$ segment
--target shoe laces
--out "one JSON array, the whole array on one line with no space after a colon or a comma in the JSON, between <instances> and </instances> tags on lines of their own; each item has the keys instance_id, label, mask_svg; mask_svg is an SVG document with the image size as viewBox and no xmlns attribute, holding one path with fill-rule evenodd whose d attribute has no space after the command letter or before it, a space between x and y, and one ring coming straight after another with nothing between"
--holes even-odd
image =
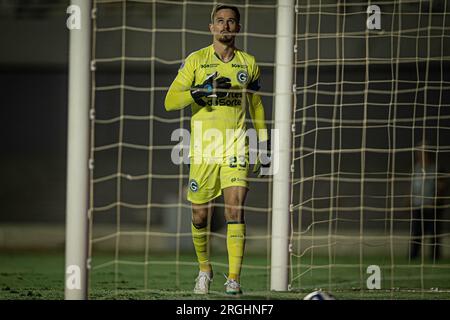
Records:
<instances>
[{"instance_id":1,"label":"shoe laces","mask_svg":"<svg viewBox=\"0 0 450 320\"><path fill-rule=\"evenodd\" d=\"M238 289L240 288L240 284L234 279L228 279L226 275L224 275L227 280L224 285L227 286L232 289Z\"/></svg>"},{"instance_id":2,"label":"shoe laces","mask_svg":"<svg viewBox=\"0 0 450 320\"><path fill-rule=\"evenodd\" d=\"M195 281L197 282L198 286L203 287L207 285L208 281L210 281L211 283L212 280L209 273L201 271L200 271L198 276Z\"/></svg>"}]
</instances>

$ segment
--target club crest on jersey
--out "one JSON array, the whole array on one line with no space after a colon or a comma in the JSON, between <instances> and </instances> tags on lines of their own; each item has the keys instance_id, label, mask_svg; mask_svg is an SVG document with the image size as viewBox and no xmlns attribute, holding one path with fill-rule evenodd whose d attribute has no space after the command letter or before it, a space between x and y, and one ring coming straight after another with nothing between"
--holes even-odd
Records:
<instances>
[{"instance_id":1,"label":"club crest on jersey","mask_svg":"<svg viewBox=\"0 0 450 320\"><path fill-rule=\"evenodd\" d=\"M198 183L193 179L192 178L189 182L189 187L192 192L197 192L199 188L198 185Z\"/></svg>"},{"instance_id":2,"label":"club crest on jersey","mask_svg":"<svg viewBox=\"0 0 450 320\"><path fill-rule=\"evenodd\" d=\"M242 84L242 85L247 83L248 77L248 73L246 71L242 70L240 70L237 74L237 79L240 84Z\"/></svg>"}]
</instances>

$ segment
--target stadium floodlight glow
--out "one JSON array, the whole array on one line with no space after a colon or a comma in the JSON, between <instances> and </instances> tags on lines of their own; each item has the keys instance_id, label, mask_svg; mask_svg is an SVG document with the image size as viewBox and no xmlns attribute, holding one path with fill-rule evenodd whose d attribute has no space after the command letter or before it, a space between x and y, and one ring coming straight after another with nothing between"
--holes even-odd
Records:
<instances>
[{"instance_id":1,"label":"stadium floodlight glow","mask_svg":"<svg viewBox=\"0 0 450 320\"><path fill-rule=\"evenodd\" d=\"M88 211L89 141L90 78L91 34L91 0L71 0L71 7L79 8L80 18L80 28L70 28L69 86L68 99L68 129L67 170L66 222L65 299L74 300L87 299L87 267L88 245Z\"/></svg>"}]
</instances>

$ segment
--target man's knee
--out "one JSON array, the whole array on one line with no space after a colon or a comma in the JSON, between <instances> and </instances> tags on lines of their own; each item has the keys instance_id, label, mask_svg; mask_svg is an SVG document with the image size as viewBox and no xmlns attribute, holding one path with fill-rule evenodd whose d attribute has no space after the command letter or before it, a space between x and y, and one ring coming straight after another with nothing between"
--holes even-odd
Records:
<instances>
[{"instance_id":1,"label":"man's knee","mask_svg":"<svg viewBox=\"0 0 450 320\"><path fill-rule=\"evenodd\" d=\"M244 208L243 208L247 192L247 189L243 187L232 187L224 189L225 209L225 217L227 221L244 221Z\"/></svg>"},{"instance_id":2,"label":"man's knee","mask_svg":"<svg viewBox=\"0 0 450 320\"><path fill-rule=\"evenodd\" d=\"M210 208L208 204L204 204L206 205L193 205L192 208L192 223L198 228L206 227L208 220L208 219Z\"/></svg>"},{"instance_id":3,"label":"man's knee","mask_svg":"<svg viewBox=\"0 0 450 320\"><path fill-rule=\"evenodd\" d=\"M230 201L225 205L225 210L227 221L242 221L243 219L243 206L242 202L237 199L237 198Z\"/></svg>"}]
</instances>

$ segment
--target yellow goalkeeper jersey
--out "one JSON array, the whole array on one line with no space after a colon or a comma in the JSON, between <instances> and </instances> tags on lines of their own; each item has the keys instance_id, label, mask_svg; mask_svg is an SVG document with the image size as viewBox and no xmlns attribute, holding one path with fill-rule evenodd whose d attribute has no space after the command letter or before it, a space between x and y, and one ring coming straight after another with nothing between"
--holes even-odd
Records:
<instances>
[{"instance_id":1,"label":"yellow goalkeeper jersey","mask_svg":"<svg viewBox=\"0 0 450 320\"><path fill-rule=\"evenodd\" d=\"M168 111L181 109L189 105L192 105L191 130L191 141L190 156L200 155L204 158L221 158L233 152L230 148L245 141L246 122L245 122L247 105L251 108L250 112L256 129L265 128L263 107L259 95L253 94L260 89L259 83L260 71L253 56L236 48L233 57L229 62L223 62L216 54L212 44L189 55L181 66L175 79L170 88L166 97L165 106ZM231 88L226 97L221 98L213 97L203 98L206 103L204 107L197 104L190 95L191 88L204 82L206 78L217 72L217 77L228 77L231 81ZM260 140L265 140L265 137L260 136Z\"/></svg>"}]
</instances>

